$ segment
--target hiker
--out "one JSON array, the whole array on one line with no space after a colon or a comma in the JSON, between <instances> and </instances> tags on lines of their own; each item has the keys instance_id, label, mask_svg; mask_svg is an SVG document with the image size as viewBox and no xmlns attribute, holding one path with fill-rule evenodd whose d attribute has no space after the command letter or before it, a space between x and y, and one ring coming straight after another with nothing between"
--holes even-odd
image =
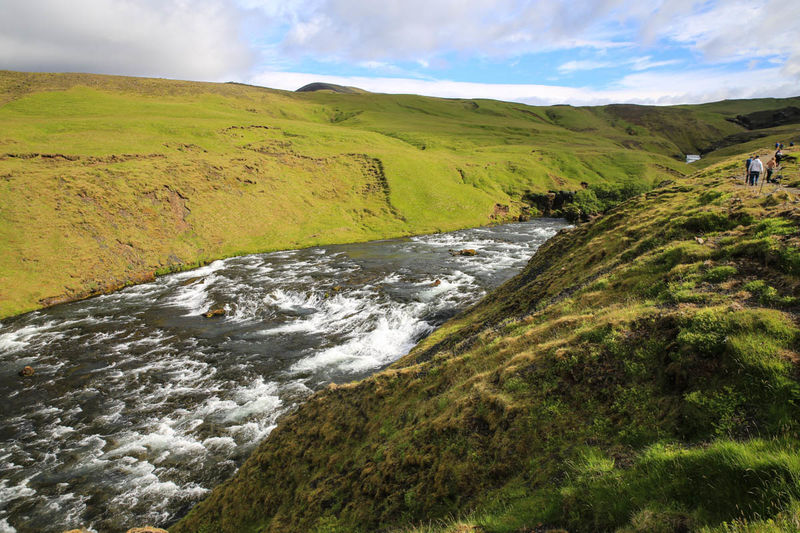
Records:
<instances>
[{"instance_id":1,"label":"hiker","mask_svg":"<svg viewBox=\"0 0 800 533\"><path fill-rule=\"evenodd\" d=\"M765 177L766 183L771 183L772 179L771 178L775 168L777 166L775 161L774 159L770 159L766 165L766 175Z\"/></svg>"},{"instance_id":2,"label":"hiker","mask_svg":"<svg viewBox=\"0 0 800 533\"><path fill-rule=\"evenodd\" d=\"M745 163L745 183L749 185L749 171L752 160L752 155L750 158L749 156Z\"/></svg>"},{"instance_id":3,"label":"hiker","mask_svg":"<svg viewBox=\"0 0 800 533\"><path fill-rule=\"evenodd\" d=\"M776 164L780 164L782 157L783 157L782 150L779 148L776 152L774 158L776 162Z\"/></svg>"},{"instance_id":4,"label":"hiker","mask_svg":"<svg viewBox=\"0 0 800 533\"><path fill-rule=\"evenodd\" d=\"M760 160L758 155L755 155L751 163L749 168L750 174L750 184L754 186L758 185L759 174L763 171L763 166Z\"/></svg>"},{"instance_id":5,"label":"hiker","mask_svg":"<svg viewBox=\"0 0 800 533\"><path fill-rule=\"evenodd\" d=\"M776 150L780 148L780 143L778 142L776 142L775 145Z\"/></svg>"}]
</instances>

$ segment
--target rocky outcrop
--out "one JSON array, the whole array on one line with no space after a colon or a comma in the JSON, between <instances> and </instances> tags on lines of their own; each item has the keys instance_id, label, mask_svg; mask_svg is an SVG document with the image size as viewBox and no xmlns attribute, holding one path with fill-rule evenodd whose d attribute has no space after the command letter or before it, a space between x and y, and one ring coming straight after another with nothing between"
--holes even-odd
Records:
<instances>
[{"instance_id":1,"label":"rocky outcrop","mask_svg":"<svg viewBox=\"0 0 800 533\"><path fill-rule=\"evenodd\" d=\"M522 197L524 201L537 209L546 217L556 216L566 205L573 202L575 198L575 191L570 191L562 190L560 191L549 191L546 193L536 193L528 192Z\"/></svg>"}]
</instances>

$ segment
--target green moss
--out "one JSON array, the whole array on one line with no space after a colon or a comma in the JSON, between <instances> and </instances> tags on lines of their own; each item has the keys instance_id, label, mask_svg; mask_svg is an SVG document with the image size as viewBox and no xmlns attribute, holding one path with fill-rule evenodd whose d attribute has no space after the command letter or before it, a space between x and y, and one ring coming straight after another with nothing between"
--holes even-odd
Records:
<instances>
[{"instance_id":1,"label":"green moss","mask_svg":"<svg viewBox=\"0 0 800 533\"><path fill-rule=\"evenodd\" d=\"M738 271L736 267L728 265L724 265L722 266L714 267L705 272L702 279L711 283L719 283L727 281L731 277L736 275Z\"/></svg>"},{"instance_id":2,"label":"green moss","mask_svg":"<svg viewBox=\"0 0 800 533\"><path fill-rule=\"evenodd\" d=\"M681 224L683 228L692 233L704 233L724 231L734 227L739 224L724 214L712 211L704 211L687 217Z\"/></svg>"},{"instance_id":3,"label":"green moss","mask_svg":"<svg viewBox=\"0 0 800 533\"><path fill-rule=\"evenodd\" d=\"M568 484L562 491L563 507L558 518L569 524L574 531L611 530L629 525L634 532L647 524L652 531L665 530L668 525L678 523L691 529L703 523L719 523L731 517L729 509L736 509L736 518L747 519L774 515L793 504L800 490L796 481L800 470L800 462L790 443L754 439L746 442L718 440L703 448L689 448L668 444L659 444L648 448L639 455L630 469L618 468L613 460L598 454L584 455L571 466Z\"/></svg>"},{"instance_id":4,"label":"green moss","mask_svg":"<svg viewBox=\"0 0 800 533\"><path fill-rule=\"evenodd\" d=\"M790 296L781 296L775 288L770 286L764 280L754 280L744 285L743 289L752 293L757 297L762 304L778 306L788 306L797 304L798 298Z\"/></svg>"}]
</instances>

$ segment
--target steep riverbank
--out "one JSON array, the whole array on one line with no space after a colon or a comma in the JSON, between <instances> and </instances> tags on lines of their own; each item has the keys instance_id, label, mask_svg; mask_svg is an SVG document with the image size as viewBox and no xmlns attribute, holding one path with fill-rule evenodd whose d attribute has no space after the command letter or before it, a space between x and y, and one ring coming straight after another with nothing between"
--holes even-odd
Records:
<instances>
[{"instance_id":1,"label":"steep riverbank","mask_svg":"<svg viewBox=\"0 0 800 533\"><path fill-rule=\"evenodd\" d=\"M223 484L170 531L187 532L413 530L412 524L450 518L450 523L430 529L448 531L514 532L566 528L572 531L796 531L800 506L800 410L800 328L800 205L795 194L767 185L761 195L740 184L741 156L627 201L597 220L556 236L538 251L525 270L465 314L448 322L386 371L356 383L329 387L283 420L230 481ZM795 176L798 166L789 164L783 172Z\"/></svg>"},{"instance_id":2,"label":"steep riverbank","mask_svg":"<svg viewBox=\"0 0 800 533\"><path fill-rule=\"evenodd\" d=\"M39 74L2 71L0 75L0 297L0 318L65 301L105 292L224 257L266 251L446 231L516 219L521 213L537 214L525 200L527 194L554 190L581 191L585 185L613 194L618 187L646 188L690 170L682 156L746 130L743 125L726 120L746 110L776 109L789 105L794 99L675 107L610 106L593 108L542 107L483 100L449 100L406 95L293 93L248 86L77 74ZM784 130L767 129L763 135L779 135Z\"/></svg>"}]
</instances>

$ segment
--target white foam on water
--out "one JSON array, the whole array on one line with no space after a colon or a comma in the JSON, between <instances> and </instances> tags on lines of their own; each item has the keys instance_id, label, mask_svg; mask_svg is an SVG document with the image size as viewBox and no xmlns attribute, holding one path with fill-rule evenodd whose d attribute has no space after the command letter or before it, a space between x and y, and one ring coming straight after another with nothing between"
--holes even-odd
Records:
<instances>
[{"instance_id":1,"label":"white foam on water","mask_svg":"<svg viewBox=\"0 0 800 533\"><path fill-rule=\"evenodd\" d=\"M7 521L6 518L0 518L0 533L17 533L17 530L10 525Z\"/></svg>"},{"instance_id":2,"label":"white foam on water","mask_svg":"<svg viewBox=\"0 0 800 533\"><path fill-rule=\"evenodd\" d=\"M425 282L423 287L417 295L418 299L424 302L429 302L440 297L444 294L456 290L461 287L461 285L450 281L446 279L439 279L439 284L434 287L435 280L427 281Z\"/></svg>"},{"instance_id":3,"label":"white foam on water","mask_svg":"<svg viewBox=\"0 0 800 533\"><path fill-rule=\"evenodd\" d=\"M123 456L129 456L133 457L142 456L155 457L154 461L156 464L167 460L177 460L182 457L200 454L205 450L201 443L195 439L184 435L166 423L161 422L155 431L144 434L136 432L131 432L119 439L119 445L104 455L105 460Z\"/></svg>"},{"instance_id":4,"label":"white foam on water","mask_svg":"<svg viewBox=\"0 0 800 533\"><path fill-rule=\"evenodd\" d=\"M85 512L87 505L86 505L90 498L86 496L79 497L72 493L66 493L53 497L47 498L45 506L48 513L57 518L57 520L67 524L76 524L80 523L81 515Z\"/></svg>"},{"instance_id":5,"label":"white foam on water","mask_svg":"<svg viewBox=\"0 0 800 533\"><path fill-rule=\"evenodd\" d=\"M5 479L0 480L0 509L6 506L6 504L13 500L20 498L29 498L35 495L37 491L27 486L30 479L26 479L15 485L10 485L9 480Z\"/></svg>"},{"instance_id":6,"label":"white foam on water","mask_svg":"<svg viewBox=\"0 0 800 533\"><path fill-rule=\"evenodd\" d=\"M362 325L348 341L338 346L323 350L294 364L291 371L298 372L312 371L329 366L333 366L340 370L352 372L360 372L380 367L406 354L413 347L416 338L430 331L433 327L418 317L420 306L393 307L370 323Z\"/></svg>"},{"instance_id":7,"label":"white foam on water","mask_svg":"<svg viewBox=\"0 0 800 533\"><path fill-rule=\"evenodd\" d=\"M203 446L208 450L215 451L229 451L235 448L237 444L235 440L231 437L210 437L202 441Z\"/></svg>"},{"instance_id":8,"label":"white foam on water","mask_svg":"<svg viewBox=\"0 0 800 533\"><path fill-rule=\"evenodd\" d=\"M8 354L15 353L27 348L32 347L40 348L45 346L55 340L64 337L63 333L50 331L57 324L53 321L49 321L39 325L30 324L8 332L0 333L0 354Z\"/></svg>"},{"instance_id":9,"label":"white foam on water","mask_svg":"<svg viewBox=\"0 0 800 533\"><path fill-rule=\"evenodd\" d=\"M244 424L231 426L227 429L236 439L239 444L256 444L268 436L271 431L276 427L275 423L265 425L254 422L248 422Z\"/></svg>"},{"instance_id":10,"label":"white foam on water","mask_svg":"<svg viewBox=\"0 0 800 533\"><path fill-rule=\"evenodd\" d=\"M177 273L166 276L165 279L169 282L174 282L176 281L181 282L189 279L207 276L225 268L227 260L215 260L207 265L195 269Z\"/></svg>"},{"instance_id":11,"label":"white foam on water","mask_svg":"<svg viewBox=\"0 0 800 533\"><path fill-rule=\"evenodd\" d=\"M51 439L58 439L70 433L75 432L75 430L73 427L60 425L61 424L57 424L50 429L50 434L47 436Z\"/></svg>"},{"instance_id":12,"label":"white foam on water","mask_svg":"<svg viewBox=\"0 0 800 533\"><path fill-rule=\"evenodd\" d=\"M337 293L327 298L320 294L312 293L307 295L300 293L277 290L272 293L272 301L285 312L304 313L304 315L283 325L263 331L264 334L296 333L300 332L311 333L336 332L353 327L370 314L370 302L362 298L352 297L352 294Z\"/></svg>"},{"instance_id":13,"label":"white foam on water","mask_svg":"<svg viewBox=\"0 0 800 533\"><path fill-rule=\"evenodd\" d=\"M456 234L439 234L416 237L411 238L415 241L438 247L454 247L480 250L487 244L487 240L476 240L463 234L454 233Z\"/></svg>"},{"instance_id":14,"label":"white foam on water","mask_svg":"<svg viewBox=\"0 0 800 533\"><path fill-rule=\"evenodd\" d=\"M235 322L244 323L263 318L263 314L271 315L268 311L268 305L265 301L265 298L256 291L236 295L236 300L229 306L232 312L226 313L226 319Z\"/></svg>"},{"instance_id":15,"label":"white foam on water","mask_svg":"<svg viewBox=\"0 0 800 533\"><path fill-rule=\"evenodd\" d=\"M209 275L204 278L192 284L186 286L178 287L170 297L167 303L186 309L185 316L198 315L207 311L210 304L209 299L208 290L219 278L215 275Z\"/></svg>"},{"instance_id":16,"label":"white foam on water","mask_svg":"<svg viewBox=\"0 0 800 533\"><path fill-rule=\"evenodd\" d=\"M314 293L307 294L296 291L285 291L281 289L276 289L269 294L266 299L270 304L284 311L295 312L310 309L315 309L323 299L321 295Z\"/></svg>"},{"instance_id":17,"label":"white foam on water","mask_svg":"<svg viewBox=\"0 0 800 533\"><path fill-rule=\"evenodd\" d=\"M161 481L156 467L147 461L138 461L128 464L118 464L118 471L125 476L124 485L118 487L119 493L108 502L108 512L112 513L133 514L138 519L145 523L162 523L168 520L171 514L168 508L169 504L176 500L197 500L206 494L210 490L193 483L188 483L182 486L172 481Z\"/></svg>"},{"instance_id":18,"label":"white foam on water","mask_svg":"<svg viewBox=\"0 0 800 533\"><path fill-rule=\"evenodd\" d=\"M277 384L270 382L266 384L260 376L248 388L241 388L236 391L234 396L237 406L229 410L225 413L224 420L228 422L236 422L244 420L256 414L272 414L276 413L282 403L277 393Z\"/></svg>"}]
</instances>

